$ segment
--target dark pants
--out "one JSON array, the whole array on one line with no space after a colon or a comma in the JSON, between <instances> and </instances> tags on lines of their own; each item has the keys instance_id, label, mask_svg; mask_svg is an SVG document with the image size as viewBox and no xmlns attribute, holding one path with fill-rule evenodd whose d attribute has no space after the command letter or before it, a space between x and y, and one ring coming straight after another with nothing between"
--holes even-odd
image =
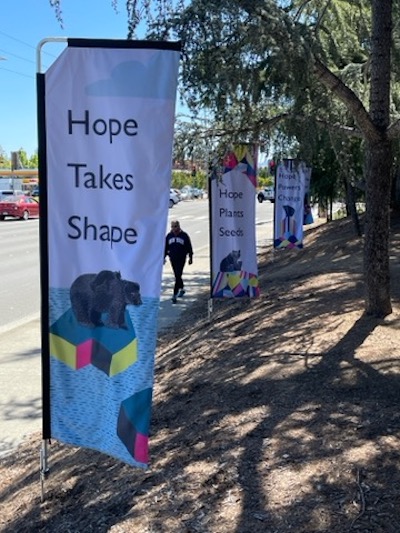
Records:
<instances>
[{"instance_id":1,"label":"dark pants","mask_svg":"<svg viewBox=\"0 0 400 533\"><path fill-rule=\"evenodd\" d=\"M180 289L183 289L184 285L182 277L184 265L185 265L185 260L181 261L171 260L171 263L175 278L174 293L174 295L177 295Z\"/></svg>"}]
</instances>

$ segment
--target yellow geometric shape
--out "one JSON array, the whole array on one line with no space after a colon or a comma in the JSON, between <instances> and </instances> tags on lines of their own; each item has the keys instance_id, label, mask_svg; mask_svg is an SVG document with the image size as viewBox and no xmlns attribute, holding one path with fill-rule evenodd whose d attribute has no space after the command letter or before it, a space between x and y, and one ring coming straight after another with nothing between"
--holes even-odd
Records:
<instances>
[{"instance_id":1,"label":"yellow geometric shape","mask_svg":"<svg viewBox=\"0 0 400 533\"><path fill-rule=\"evenodd\" d=\"M76 369L77 360L76 355L76 346L62 338L54 334L50 333L50 354L57 359L61 361L71 368Z\"/></svg>"},{"instance_id":2,"label":"yellow geometric shape","mask_svg":"<svg viewBox=\"0 0 400 533\"><path fill-rule=\"evenodd\" d=\"M289 240L285 240L281 242L278 246L278 248L287 247L289 244Z\"/></svg>"},{"instance_id":3,"label":"yellow geometric shape","mask_svg":"<svg viewBox=\"0 0 400 533\"><path fill-rule=\"evenodd\" d=\"M233 273L229 275L228 280L228 284L231 289L233 289L239 284L241 280L240 273L238 274L233 274Z\"/></svg>"},{"instance_id":4,"label":"yellow geometric shape","mask_svg":"<svg viewBox=\"0 0 400 533\"><path fill-rule=\"evenodd\" d=\"M253 166L253 163L250 151L246 145L238 145L234 146L234 152L236 157L238 161L240 161L246 156L247 156L247 160L250 165Z\"/></svg>"},{"instance_id":5,"label":"yellow geometric shape","mask_svg":"<svg viewBox=\"0 0 400 533\"><path fill-rule=\"evenodd\" d=\"M125 370L130 366L137 361L137 339L135 338L132 342L127 345L121 350L113 354L112 358L109 372L109 376L111 377Z\"/></svg>"}]
</instances>

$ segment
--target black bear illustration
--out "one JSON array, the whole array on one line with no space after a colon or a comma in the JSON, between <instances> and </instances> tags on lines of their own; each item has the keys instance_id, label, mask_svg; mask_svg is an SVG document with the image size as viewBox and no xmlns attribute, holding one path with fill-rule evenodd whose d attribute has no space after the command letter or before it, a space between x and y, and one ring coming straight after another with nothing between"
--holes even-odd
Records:
<instances>
[{"instance_id":1,"label":"black bear illustration","mask_svg":"<svg viewBox=\"0 0 400 533\"><path fill-rule=\"evenodd\" d=\"M105 325L114 329L121 328L127 329L127 325L125 321L125 308L127 304L137 305L141 305L140 286L138 283L122 279L120 273L107 270L103 270L96 274L89 273L80 275L72 284L70 290L70 296L72 309L77 320L80 324L88 327L92 327ZM104 325L101 319L102 313L109 313L105 324Z\"/></svg>"},{"instance_id":2,"label":"black bear illustration","mask_svg":"<svg viewBox=\"0 0 400 533\"><path fill-rule=\"evenodd\" d=\"M240 256L240 250L233 250L224 258L223 258L220 264L220 271L223 272L228 272L239 271L241 270L242 262L243 261L239 260Z\"/></svg>"}]
</instances>

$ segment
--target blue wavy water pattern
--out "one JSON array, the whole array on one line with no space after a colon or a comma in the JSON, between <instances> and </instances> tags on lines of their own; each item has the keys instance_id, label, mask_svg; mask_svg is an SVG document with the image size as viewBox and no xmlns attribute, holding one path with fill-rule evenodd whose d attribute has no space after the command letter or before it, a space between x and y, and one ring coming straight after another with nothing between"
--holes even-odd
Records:
<instances>
[{"instance_id":1,"label":"blue wavy water pattern","mask_svg":"<svg viewBox=\"0 0 400 533\"><path fill-rule=\"evenodd\" d=\"M91 364L76 371L54 357L50 357L50 381L51 427L52 437L66 443L78 446L86 447L100 451L134 466L146 467L147 465L134 460L117 435L117 422L121 402L139 391L153 387L154 375L154 362L157 338L157 325L159 309L159 298L142 297L143 304L139 306L126 306L136 334L138 350L138 357L136 362L124 371L111 377ZM50 289L50 326L70 309L69 289Z\"/></svg>"}]
</instances>

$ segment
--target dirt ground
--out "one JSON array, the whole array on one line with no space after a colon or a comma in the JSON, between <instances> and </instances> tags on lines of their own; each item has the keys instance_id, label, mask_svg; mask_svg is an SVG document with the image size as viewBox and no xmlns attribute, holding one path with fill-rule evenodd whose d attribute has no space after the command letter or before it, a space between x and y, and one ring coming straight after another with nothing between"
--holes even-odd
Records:
<instances>
[{"instance_id":1,"label":"dirt ground","mask_svg":"<svg viewBox=\"0 0 400 533\"><path fill-rule=\"evenodd\" d=\"M273 252L267 247L260 256L260 281L263 295L257 300L215 301L209 321L206 289L192 309L171 331L160 336L157 355L151 443L151 464L148 470L135 469L100 453L53 442L49 449L51 472L44 485L45 500L42 504L39 470L40 435L34 435L17 450L0 461L0 532L225 533L347 532L400 532L400 219L392 222L392 264L393 314L381 320L363 316L362 243L354 235L350 219L344 219L310 229L305 235L305 248L301 251Z\"/></svg>"}]
</instances>

